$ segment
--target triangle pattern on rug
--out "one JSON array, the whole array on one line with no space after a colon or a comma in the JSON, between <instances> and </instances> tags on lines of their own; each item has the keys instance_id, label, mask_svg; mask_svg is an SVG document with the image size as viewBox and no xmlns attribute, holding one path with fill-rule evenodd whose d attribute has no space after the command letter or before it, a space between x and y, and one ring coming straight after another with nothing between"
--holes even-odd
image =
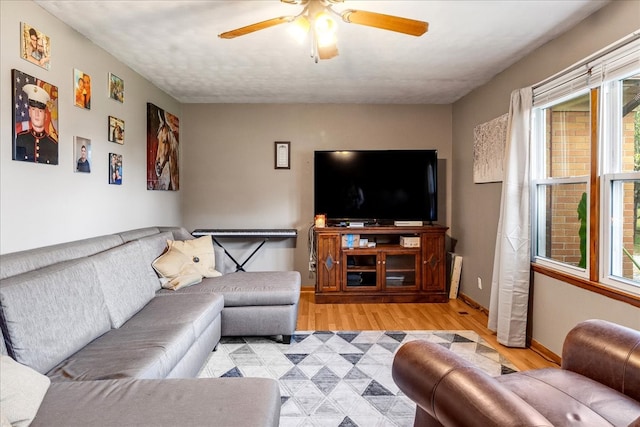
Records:
<instances>
[{"instance_id":1,"label":"triangle pattern on rug","mask_svg":"<svg viewBox=\"0 0 640 427\"><path fill-rule=\"evenodd\" d=\"M517 371L516 367L509 362L478 335L471 331L435 331L308 331L296 332L291 338L291 345L284 344L260 337L223 337L218 346L199 375L202 379L218 373L217 377L236 377L269 376L279 381L281 394L281 425L364 427L373 425L413 426L416 405L398 389L391 376L391 368L396 351L406 342L416 339L424 339L436 343L455 352L491 375L502 375Z\"/></svg>"},{"instance_id":2,"label":"triangle pattern on rug","mask_svg":"<svg viewBox=\"0 0 640 427\"><path fill-rule=\"evenodd\" d=\"M394 339L398 342L401 343L405 338L407 334L403 332L385 332L385 335L390 337Z\"/></svg>"},{"instance_id":3,"label":"triangle pattern on rug","mask_svg":"<svg viewBox=\"0 0 640 427\"><path fill-rule=\"evenodd\" d=\"M363 396L393 396L393 394L387 389L375 380L372 380L371 382L363 394Z\"/></svg>"},{"instance_id":4,"label":"triangle pattern on rug","mask_svg":"<svg viewBox=\"0 0 640 427\"><path fill-rule=\"evenodd\" d=\"M350 343L360 334L356 332L337 332L336 335L340 337L346 341Z\"/></svg>"},{"instance_id":5,"label":"triangle pattern on rug","mask_svg":"<svg viewBox=\"0 0 640 427\"><path fill-rule=\"evenodd\" d=\"M304 360L307 356L307 354L285 354L285 358L286 356L292 363L297 364Z\"/></svg>"},{"instance_id":6,"label":"triangle pattern on rug","mask_svg":"<svg viewBox=\"0 0 640 427\"><path fill-rule=\"evenodd\" d=\"M362 357L362 354L341 354L342 357L346 360L355 365L356 364L359 362Z\"/></svg>"}]
</instances>

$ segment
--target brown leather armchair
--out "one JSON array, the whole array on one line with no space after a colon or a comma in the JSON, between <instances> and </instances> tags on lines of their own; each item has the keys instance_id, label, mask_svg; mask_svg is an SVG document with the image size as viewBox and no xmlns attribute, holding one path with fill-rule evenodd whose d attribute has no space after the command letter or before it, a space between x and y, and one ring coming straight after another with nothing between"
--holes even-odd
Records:
<instances>
[{"instance_id":1,"label":"brown leather armchair","mask_svg":"<svg viewBox=\"0 0 640 427\"><path fill-rule=\"evenodd\" d=\"M640 426L640 331L601 320L589 320L579 324L569 332L564 342L561 368L548 368L525 371L494 377L490 376L439 344L420 340L407 343L398 350L392 366L393 379L402 391L417 404L414 426L459 426L463 427L520 426L609 426Z\"/></svg>"}]
</instances>

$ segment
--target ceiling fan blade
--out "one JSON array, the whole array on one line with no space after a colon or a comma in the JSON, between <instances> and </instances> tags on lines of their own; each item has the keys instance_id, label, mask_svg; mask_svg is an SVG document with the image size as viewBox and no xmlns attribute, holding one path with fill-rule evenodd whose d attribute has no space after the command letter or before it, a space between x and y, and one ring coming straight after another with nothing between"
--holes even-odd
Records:
<instances>
[{"instance_id":1,"label":"ceiling fan blade","mask_svg":"<svg viewBox=\"0 0 640 427\"><path fill-rule=\"evenodd\" d=\"M344 21L348 23L353 23L402 33L415 36L420 36L428 30L428 24L427 22L372 12L357 10L346 10L341 15Z\"/></svg>"},{"instance_id":2,"label":"ceiling fan blade","mask_svg":"<svg viewBox=\"0 0 640 427\"><path fill-rule=\"evenodd\" d=\"M289 16L283 16L263 21L239 28L222 33L217 36L224 39L230 39L268 28L285 23L291 22L295 17Z\"/></svg>"}]
</instances>

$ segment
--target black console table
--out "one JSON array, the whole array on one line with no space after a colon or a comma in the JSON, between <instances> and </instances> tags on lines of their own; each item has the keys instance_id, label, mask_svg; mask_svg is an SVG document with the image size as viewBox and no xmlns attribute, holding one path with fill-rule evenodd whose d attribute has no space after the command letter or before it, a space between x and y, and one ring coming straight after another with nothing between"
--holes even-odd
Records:
<instances>
[{"instance_id":1,"label":"black console table","mask_svg":"<svg viewBox=\"0 0 640 427\"><path fill-rule=\"evenodd\" d=\"M227 256L235 263L236 271L244 271L244 265L271 239L288 239L297 237L297 229L197 229L192 232L193 237L199 237L208 235L212 237L213 242L222 248ZM217 238L250 239L255 239L262 240L254 250L241 262L237 261L218 240Z\"/></svg>"}]
</instances>

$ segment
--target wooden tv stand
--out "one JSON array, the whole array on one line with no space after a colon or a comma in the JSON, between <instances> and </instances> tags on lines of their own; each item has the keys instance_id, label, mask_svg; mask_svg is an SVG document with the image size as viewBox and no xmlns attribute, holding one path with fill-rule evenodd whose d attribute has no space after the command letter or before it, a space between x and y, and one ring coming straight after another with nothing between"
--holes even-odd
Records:
<instances>
[{"instance_id":1,"label":"wooden tv stand","mask_svg":"<svg viewBox=\"0 0 640 427\"><path fill-rule=\"evenodd\" d=\"M445 236L447 227L435 225L428 226L378 226L356 227L323 227L314 229L316 253L316 282L315 299L316 303L417 302L447 302ZM400 244L400 237L418 237L420 247L405 247ZM376 243L375 247L359 246L356 236L371 243ZM352 244L352 249L345 246Z\"/></svg>"}]
</instances>

